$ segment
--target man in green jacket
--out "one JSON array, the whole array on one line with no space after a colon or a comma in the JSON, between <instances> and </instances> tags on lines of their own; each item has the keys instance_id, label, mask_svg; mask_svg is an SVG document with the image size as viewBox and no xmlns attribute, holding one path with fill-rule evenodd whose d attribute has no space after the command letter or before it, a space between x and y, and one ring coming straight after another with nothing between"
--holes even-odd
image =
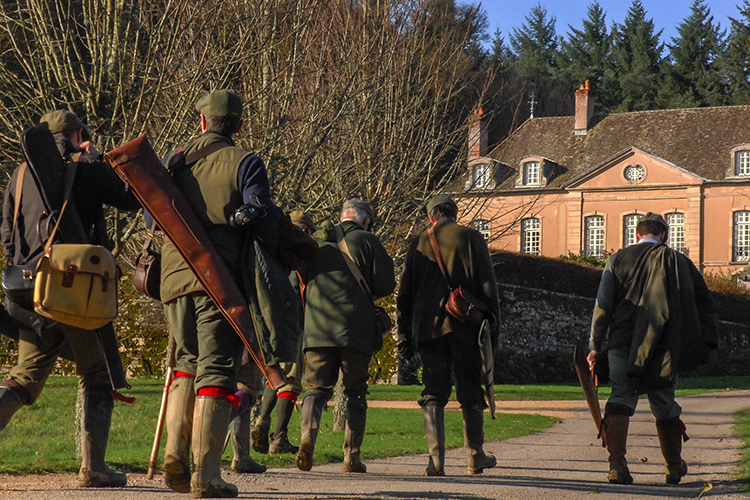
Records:
<instances>
[{"instance_id":1,"label":"man in green jacket","mask_svg":"<svg viewBox=\"0 0 750 500\"><path fill-rule=\"evenodd\" d=\"M662 216L650 212L639 221L636 230L638 243L617 252L607 261L600 283L591 328L589 362L592 366L607 339L606 354L609 364L609 376L612 389L601 425L602 438L609 453L609 482L630 485L633 481L625 459L629 419L634 414L640 394L647 394L651 411L656 419L656 426L666 467L666 483L676 485L687 472L687 464L681 459L682 441L687 441L686 428L680 417L681 408L675 399L678 369L694 369L705 361L710 350L716 348L718 316L703 277L688 258L665 245L669 228Z\"/></svg>"},{"instance_id":2,"label":"man in green jacket","mask_svg":"<svg viewBox=\"0 0 750 500\"><path fill-rule=\"evenodd\" d=\"M370 232L374 221L374 214L370 205L356 198L344 202L340 217L340 228L354 264L358 267L369 293L365 291L352 273L338 244L336 226L330 221L323 222L314 235L320 247L308 270L305 291L304 351L306 360L305 381L307 389L303 402L301 417L301 442L295 465L301 470L310 471L313 465L313 455L322 411L333 394L333 389L341 370L347 403L343 472L366 472L366 467L359 457L366 424L368 368L372 355L383 347L382 337L376 326L373 299L390 295L395 287L394 267L392 260L376 235Z\"/></svg>"},{"instance_id":3,"label":"man in green jacket","mask_svg":"<svg viewBox=\"0 0 750 500\"><path fill-rule=\"evenodd\" d=\"M177 355L174 379L171 384L167 409L167 439L164 464L164 480L171 489L198 497L232 497L238 494L237 487L222 480L220 464L232 408L238 406L237 375L243 351L242 341L204 290L174 245L167 240L162 249L161 278L161 295L167 320L174 335ZM260 157L235 146L232 138L242 125L242 102L239 96L226 90L217 90L201 98L194 106L199 113L202 135L188 144L182 152L185 156L198 157L191 165L180 161L179 151L168 157L167 168L233 275L240 276L243 241L248 230L237 220L236 209L253 205L267 215L253 223L251 228L255 237L270 248L276 247L279 212L272 200L266 168ZM190 476L190 451L192 443L194 470Z\"/></svg>"},{"instance_id":4,"label":"man in green jacket","mask_svg":"<svg viewBox=\"0 0 750 500\"><path fill-rule=\"evenodd\" d=\"M463 323L446 313L445 304L451 288L460 286L484 303L488 310L486 316L491 319L491 340L493 346L497 346L499 309L496 281L486 242L480 232L456 223L458 211L456 203L447 195L437 195L428 203L427 210L450 285L446 281L432 247L428 230L424 231L411 242L406 254L397 301L399 353L407 359L413 356L415 345L422 358L424 389L419 403L423 410L424 425L430 456L425 474L429 476L444 476L445 437L444 424L444 409L452 390L451 373L455 375L457 399L461 405L463 415L465 444L468 452L468 472L473 475L496 465L495 456L484 453L483 412L487 408L482 387L482 363L478 339L480 326Z\"/></svg>"}]
</instances>

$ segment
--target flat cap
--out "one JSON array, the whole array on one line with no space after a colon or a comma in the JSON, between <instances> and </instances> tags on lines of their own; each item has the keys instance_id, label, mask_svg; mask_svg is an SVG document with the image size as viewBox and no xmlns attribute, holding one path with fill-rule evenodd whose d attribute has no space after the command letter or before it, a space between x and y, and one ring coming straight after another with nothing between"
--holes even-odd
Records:
<instances>
[{"instance_id":1,"label":"flat cap","mask_svg":"<svg viewBox=\"0 0 750 500\"><path fill-rule=\"evenodd\" d=\"M442 194L434 196L428 203L426 207L428 215L431 213L434 208L440 205L446 204L450 204L457 209L457 205L453 199L449 195Z\"/></svg>"},{"instance_id":2,"label":"flat cap","mask_svg":"<svg viewBox=\"0 0 750 500\"><path fill-rule=\"evenodd\" d=\"M313 232L317 231L317 227L313 221L311 216L305 212L301 210L297 210L290 213L290 218L293 223L301 223L305 225Z\"/></svg>"},{"instance_id":3,"label":"flat cap","mask_svg":"<svg viewBox=\"0 0 750 500\"><path fill-rule=\"evenodd\" d=\"M225 89L220 89L203 96L195 105L195 109L202 114L206 116L210 116L232 118L236 118L241 119L243 112L243 104L241 98L236 94Z\"/></svg>"},{"instance_id":4,"label":"flat cap","mask_svg":"<svg viewBox=\"0 0 750 500\"><path fill-rule=\"evenodd\" d=\"M90 132L87 126L83 124L77 115L66 109L61 109L47 113L41 118L40 123L47 123L50 130L53 134L69 131L83 130L83 140L85 141L90 140Z\"/></svg>"},{"instance_id":5,"label":"flat cap","mask_svg":"<svg viewBox=\"0 0 750 500\"><path fill-rule=\"evenodd\" d=\"M666 230L670 229L669 228L669 227L662 215L653 213L652 212L648 212L641 220L651 220L656 222L663 226Z\"/></svg>"}]
</instances>

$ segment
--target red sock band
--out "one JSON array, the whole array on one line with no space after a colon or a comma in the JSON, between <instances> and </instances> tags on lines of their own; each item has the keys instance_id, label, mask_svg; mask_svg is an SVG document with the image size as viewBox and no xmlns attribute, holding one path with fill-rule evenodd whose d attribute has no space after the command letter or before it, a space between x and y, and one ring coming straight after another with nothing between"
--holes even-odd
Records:
<instances>
[{"instance_id":1,"label":"red sock band","mask_svg":"<svg viewBox=\"0 0 750 500\"><path fill-rule=\"evenodd\" d=\"M235 393L227 389L222 388L218 387L205 387L197 390L197 397L222 397L228 399L235 408L239 408L240 402L240 398L235 395Z\"/></svg>"},{"instance_id":2,"label":"red sock band","mask_svg":"<svg viewBox=\"0 0 750 500\"><path fill-rule=\"evenodd\" d=\"M290 391L286 391L278 394L277 398L281 399L282 398L289 400L292 402L296 402L297 398L298 400L298 395Z\"/></svg>"},{"instance_id":3,"label":"red sock band","mask_svg":"<svg viewBox=\"0 0 750 500\"><path fill-rule=\"evenodd\" d=\"M173 379L174 380L181 377L188 377L195 378L195 375L185 372L179 371L175 371Z\"/></svg>"}]
</instances>

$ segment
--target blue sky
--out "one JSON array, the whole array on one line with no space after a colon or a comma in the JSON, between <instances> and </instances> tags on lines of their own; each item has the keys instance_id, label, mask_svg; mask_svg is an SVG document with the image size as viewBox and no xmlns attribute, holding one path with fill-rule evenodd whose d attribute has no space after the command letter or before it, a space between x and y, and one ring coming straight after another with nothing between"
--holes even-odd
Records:
<instances>
[{"instance_id":1,"label":"blue sky","mask_svg":"<svg viewBox=\"0 0 750 500\"><path fill-rule=\"evenodd\" d=\"M594 1L548 0L485 0L480 3L487 13L490 26L489 32L492 37L496 29L500 29L507 46L509 46L508 36L514 28L520 29L521 25L526 23L525 19L533 7L539 4L547 9L548 18L556 17L556 34L567 38L570 24L575 29L582 29L582 22L587 16L587 9ZM691 0L640 0L649 19L653 19L657 30L664 29L660 41L671 44L671 38L677 36L676 28L690 15ZM742 5L742 0L707 0L703 3L708 6L714 18L714 24L719 23L722 29L728 29L730 25L729 17L741 18L736 5ZM613 22L623 23L628 9L632 4L632 0L598 0L605 12L608 28L611 28Z\"/></svg>"}]
</instances>

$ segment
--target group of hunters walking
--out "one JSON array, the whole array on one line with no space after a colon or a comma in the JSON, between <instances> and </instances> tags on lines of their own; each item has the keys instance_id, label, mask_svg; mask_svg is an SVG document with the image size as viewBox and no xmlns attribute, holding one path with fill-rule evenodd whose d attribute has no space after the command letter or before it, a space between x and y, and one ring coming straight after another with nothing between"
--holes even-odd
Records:
<instances>
[{"instance_id":1,"label":"group of hunters walking","mask_svg":"<svg viewBox=\"0 0 750 500\"><path fill-rule=\"evenodd\" d=\"M394 262L372 230L378 219L368 203L355 197L342 203L339 220L316 223L302 210L287 215L274 203L266 166L258 156L235 146L232 138L242 126L243 103L238 95L224 89L204 95L194 106L200 117L200 136L161 160L246 297L266 364L284 373L282 383L267 384L252 354L196 275L185 250L166 237L161 250L160 298L171 333L173 368L166 406L166 444L162 478L170 489L197 497L235 497L239 490L221 478L221 458L229 428L234 452L232 471L261 474L267 468L251 459L249 451L296 454L296 466L303 471L312 470L321 416L341 375L346 402L343 472L366 473L361 453L366 426L369 363L390 330L388 316L372 302L395 292ZM611 483L633 483L625 456L629 420L642 393L648 395L666 465L666 483L678 483L688 470L680 451L687 434L675 396L676 374L685 360L705 357L715 342L717 317L703 278L689 259L665 245L669 227L660 215L650 213L636 226L639 243L615 253L608 261L601 280L591 327L589 362L601 366L608 360L611 393L601 425L601 436L609 454ZM492 359L502 328L495 274L486 241L478 231L457 223L458 205L449 195L436 195L426 205L430 226L408 245L397 295L398 354L409 361L418 353L423 364L421 405L429 457L425 475L445 475L445 409L454 385L463 416L469 475L497 466L495 456L484 451L483 423L491 392L485 398L486 358L479 337L483 335ZM75 360L83 394L81 487L123 487L127 476L106 466L105 457L114 401L127 399L116 390L127 386L111 323L92 331L39 316L32 302L6 296L2 330L18 330L18 361L0 387L0 431L6 427L17 409L36 402L58 357ZM66 165L78 164L68 202L76 208L79 242L109 246L103 204L130 211L141 208L141 201L90 141L89 130L70 110L55 110L42 117ZM6 188L1 234L8 265L31 266L42 256L55 217L42 202L48 194L24 165L15 170ZM300 446L290 443L287 428L302 387ZM297 266L284 256L291 238L312 249ZM261 397L260 414L252 423L250 410ZM152 226L160 217L146 212L147 225ZM271 429L271 412L275 410L275 427Z\"/></svg>"}]
</instances>

